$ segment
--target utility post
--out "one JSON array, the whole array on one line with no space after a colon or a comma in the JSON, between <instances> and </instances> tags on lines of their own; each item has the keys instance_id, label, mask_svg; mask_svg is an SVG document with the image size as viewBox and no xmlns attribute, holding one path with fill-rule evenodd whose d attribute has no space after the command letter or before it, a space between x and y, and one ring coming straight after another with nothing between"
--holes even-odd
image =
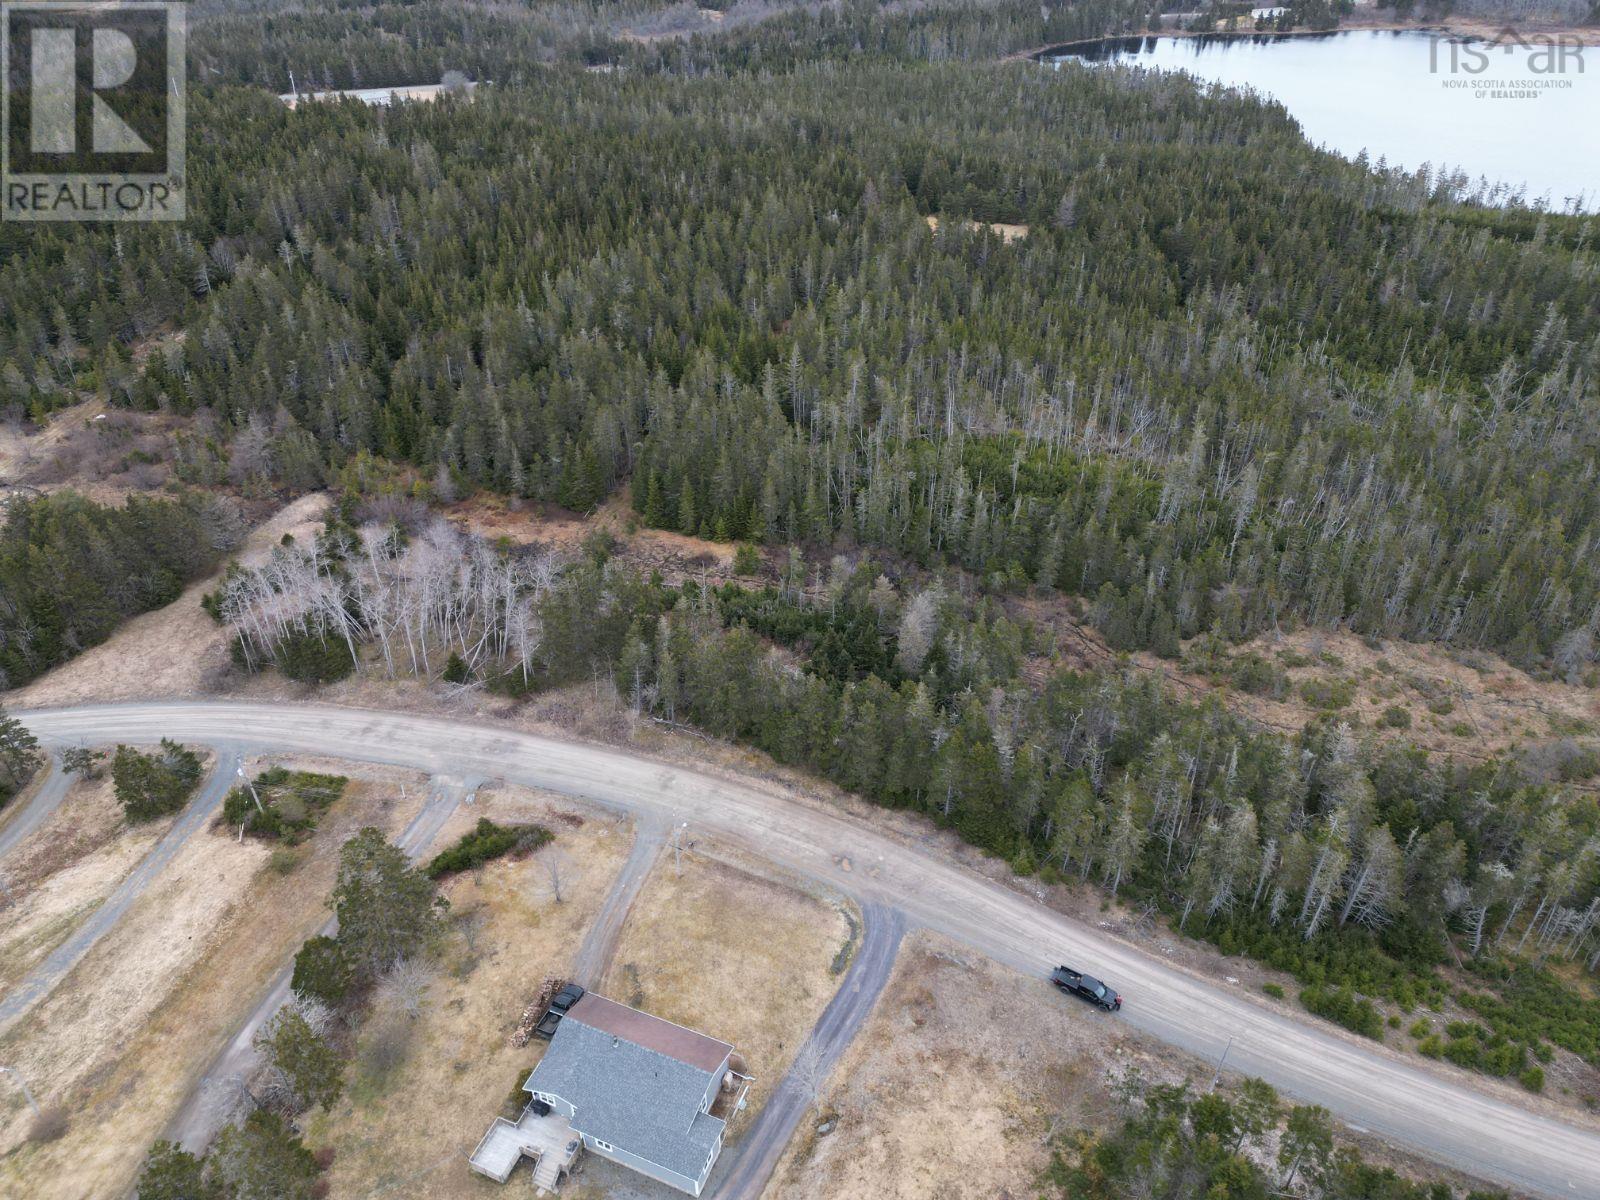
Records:
<instances>
[{"instance_id":1,"label":"utility post","mask_svg":"<svg viewBox=\"0 0 1600 1200\"><path fill-rule=\"evenodd\" d=\"M264 815L264 807L254 786L253 781L249 779L241 763L236 766L236 775L244 781L259 811Z\"/></svg>"},{"instance_id":2,"label":"utility post","mask_svg":"<svg viewBox=\"0 0 1600 1200\"><path fill-rule=\"evenodd\" d=\"M681 875L682 832L687 828L687 822L682 822L674 826L673 835L673 846L675 853L675 874Z\"/></svg>"},{"instance_id":3,"label":"utility post","mask_svg":"<svg viewBox=\"0 0 1600 1200\"><path fill-rule=\"evenodd\" d=\"M19 1071L13 1067L5 1066L0 1066L0 1073L10 1074L17 1082L22 1091L25 1099L36 1117L40 1115L40 1110L31 1092Z\"/></svg>"},{"instance_id":4,"label":"utility post","mask_svg":"<svg viewBox=\"0 0 1600 1200\"><path fill-rule=\"evenodd\" d=\"M1230 1036L1219 1062L1207 1092L1212 1092L1217 1088L1227 1058L1232 1046L1234 1038Z\"/></svg>"}]
</instances>

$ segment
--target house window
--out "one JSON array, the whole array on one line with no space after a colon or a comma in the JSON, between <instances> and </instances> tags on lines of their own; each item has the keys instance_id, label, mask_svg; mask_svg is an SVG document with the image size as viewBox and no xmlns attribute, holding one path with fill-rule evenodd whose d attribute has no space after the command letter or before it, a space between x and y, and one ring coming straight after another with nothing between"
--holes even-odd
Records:
<instances>
[{"instance_id":1,"label":"house window","mask_svg":"<svg viewBox=\"0 0 1600 1200\"><path fill-rule=\"evenodd\" d=\"M615 1152L615 1147L611 1144L595 1138L594 1143L595 1149L605 1152Z\"/></svg>"}]
</instances>

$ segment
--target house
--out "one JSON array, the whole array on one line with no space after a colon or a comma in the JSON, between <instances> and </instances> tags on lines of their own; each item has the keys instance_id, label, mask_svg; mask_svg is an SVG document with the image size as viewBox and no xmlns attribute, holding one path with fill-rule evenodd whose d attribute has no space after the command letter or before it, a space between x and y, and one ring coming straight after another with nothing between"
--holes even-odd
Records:
<instances>
[{"instance_id":1,"label":"house","mask_svg":"<svg viewBox=\"0 0 1600 1200\"><path fill-rule=\"evenodd\" d=\"M721 1150L727 1116L740 1107L750 1078L735 1069L733 1046L590 992L571 1007L556 1028L546 1053L523 1086L531 1099L517 1123L498 1119L469 1159L475 1170L503 1182L523 1155L535 1157L534 1186L552 1190L582 1148L697 1197L700 1193Z\"/></svg>"}]
</instances>

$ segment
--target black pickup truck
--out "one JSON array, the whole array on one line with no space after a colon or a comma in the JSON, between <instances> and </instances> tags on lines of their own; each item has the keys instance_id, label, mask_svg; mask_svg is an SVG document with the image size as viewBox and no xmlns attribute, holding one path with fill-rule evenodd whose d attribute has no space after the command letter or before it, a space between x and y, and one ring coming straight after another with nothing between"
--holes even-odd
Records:
<instances>
[{"instance_id":1,"label":"black pickup truck","mask_svg":"<svg viewBox=\"0 0 1600 1200\"><path fill-rule=\"evenodd\" d=\"M1122 1006L1122 997L1105 983L1065 966L1059 966L1052 972L1051 982L1062 991L1075 995L1108 1011L1116 1011Z\"/></svg>"}]
</instances>

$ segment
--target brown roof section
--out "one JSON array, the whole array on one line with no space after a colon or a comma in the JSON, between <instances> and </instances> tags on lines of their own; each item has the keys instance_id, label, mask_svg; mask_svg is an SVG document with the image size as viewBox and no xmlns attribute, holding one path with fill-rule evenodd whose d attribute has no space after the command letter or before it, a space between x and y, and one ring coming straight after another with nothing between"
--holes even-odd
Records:
<instances>
[{"instance_id":1,"label":"brown roof section","mask_svg":"<svg viewBox=\"0 0 1600 1200\"><path fill-rule=\"evenodd\" d=\"M710 1073L719 1070L732 1050L731 1045L611 1000L588 991L569 1011L565 1019L578 1021L583 1024Z\"/></svg>"}]
</instances>

